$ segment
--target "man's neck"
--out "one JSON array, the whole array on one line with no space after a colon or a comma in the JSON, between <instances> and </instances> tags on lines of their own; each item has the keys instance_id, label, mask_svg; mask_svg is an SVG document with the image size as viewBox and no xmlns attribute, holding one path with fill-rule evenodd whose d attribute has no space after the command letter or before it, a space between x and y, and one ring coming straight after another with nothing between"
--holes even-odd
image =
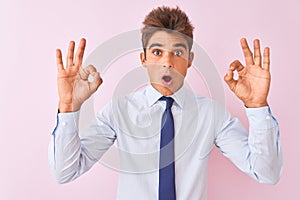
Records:
<instances>
[{"instance_id":1,"label":"man's neck","mask_svg":"<svg viewBox=\"0 0 300 200\"><path fill-rule=\"evenodd\" d=\"M173 92L170 88L160 85L161 84L151 83L152 87L158 91L158 92L164 96L170 96L172 95L179 90L182 86L176 90L174 91Z\"/></svg>"}]
</instances>

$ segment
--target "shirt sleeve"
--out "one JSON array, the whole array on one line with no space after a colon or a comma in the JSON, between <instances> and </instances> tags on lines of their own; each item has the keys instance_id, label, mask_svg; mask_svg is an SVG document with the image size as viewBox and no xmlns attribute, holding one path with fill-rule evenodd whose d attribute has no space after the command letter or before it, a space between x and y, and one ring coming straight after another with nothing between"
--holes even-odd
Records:
<instances>
[{"instance_id":1,"label":"shirt sleeve","mask_svg":"<svg viewBox=\"0 0 300 200\"><path fill-rule=\"evenodd\" d=\"M52 134L48 152L48 158L51 171L52 174L58 183L64 183L72 181L90 169L102 156L109 148L113 144L116 137L115 132L111 125L112 123L109 109L106 109L102 112L98 113L95 119L88 128L79 133L78 123L80 112L60 113L57 116L57 124Z\"/></svg>"},{"instance_id":2,"label":"shirt sleeve","mask_svg":"<svg viewBox=\"0 0 300 200\"><path fill-rule=\"evenodd\" d=\"M279 126L277 121L271 112L269 106L257 108L245 108L249 123L249 133L236 118L231 118L229 114L226 115L224 124L221 130L218 134L215 141L216 145L226 157L227 157L240 169L261 183L271 184L275 184L278 182L281 175L282 165L282 156L280 142Z\"/></svg>"}]
</instances>

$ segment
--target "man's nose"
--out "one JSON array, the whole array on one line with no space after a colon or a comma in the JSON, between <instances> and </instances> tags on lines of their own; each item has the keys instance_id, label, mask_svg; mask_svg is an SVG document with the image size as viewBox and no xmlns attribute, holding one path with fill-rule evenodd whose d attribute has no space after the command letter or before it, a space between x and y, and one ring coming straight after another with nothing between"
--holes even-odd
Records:
<instances>
[{"instance_id":1,"label":"man's nose","mask_svg":"<svg viewBox=\"0 0 300 200\"><path fill-rule=\"evenodd\" d=\"M173 56L172 52L165 52L163 59L163 67L173 68L171 67L175 66L173 64Z\"/></svg>"}]
</instances>

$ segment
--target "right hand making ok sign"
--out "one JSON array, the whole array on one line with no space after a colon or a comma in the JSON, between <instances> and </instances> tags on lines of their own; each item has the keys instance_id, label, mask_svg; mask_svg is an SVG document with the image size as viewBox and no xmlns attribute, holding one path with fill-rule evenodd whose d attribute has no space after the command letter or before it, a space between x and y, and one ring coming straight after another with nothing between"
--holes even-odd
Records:
<instances>
[{"instance_id":1,"label":"right hand making ok sign","mask_svg":"<svg viewBox=\"0 0 300 200\"><path fill-rule=\"evenodd\" d=\"M101 84L102 80L99 74L94 66L90 65L85 68L82 68L82 63L86 41L85 39L81 39L78 49L74 59L74 54L75 42L70 40L66 62L66 66L64 66L62 59L62 54L60 49L56 49L56 56L58 72L57 80L59 97L59 112L71 112L78 111L85 100L89 98L98 88ZM93 80L91 83L88 79L90 75L93 76Z\"/></svg>"}]
</instances>

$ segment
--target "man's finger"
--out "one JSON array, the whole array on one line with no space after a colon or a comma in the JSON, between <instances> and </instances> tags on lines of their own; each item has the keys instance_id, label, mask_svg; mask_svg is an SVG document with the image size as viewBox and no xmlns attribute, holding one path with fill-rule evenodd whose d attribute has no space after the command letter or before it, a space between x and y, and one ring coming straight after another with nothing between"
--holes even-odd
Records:
<instances>
[{"instance_id":1,"label":"man's finger","mask_svg":"<svg viewBox=\"0 0 300 200\"><path fill-rule=\"evenodd\" d=\"M56 59L57 67L58 71L63 70L64 70L63 62L62 58L62 54L60 49L56 49Z\"/></svg>"},{"instance_id":2,"label":"man's finger","mask_svg":"<svg viewBox=\"0 0 300 200\"><path fill-rule=\"evenodd\" d=\"M254 62L256 66L261 66L261 56L260 45L260 41L257 39L255 39L254 42Z\"/></svg>"},{"instance_id":3,"label":"man's finger","mask_svg":"<svg viewBox=\"0 0 300 200\"><path fill-rule=\"evenodd\" d=\"M235 89L237 82L238 81L234 80L233 76L234 78L234 75L233 70L229 69L228 69L227 73L224 77L224 79L227 84L232 91L235 91Z\"/></svg>"},{"instance_id":4,"label":"man's finger","mask_svg":"<svg viewBox=\"0 0 300 200\"><path fill-rule=\"evenodd\" d=\"M83 37L80 41L78 49L75 56L75 65L77 68L81 67L83 59L84 52L86 44L86 41Z\"/></svg>"},{"instance_id":5,"label":"man's finger","mask_svg":"<svg viewBox=\"0 0 300 200\"><path fill-rule=\"evenodd\" d=\"M236 60L235 61L231 63L230 68L230 70L235 71L236 69L238 73L239 72L244 69L244 66L239 62L241 61Z\"/></svg>"},{"instance_id":6,"label":"man's finger","mask_svg":"<svg viewBox=\"0 0 300 200\"><path fill-rule=\"evenodd\" d=\"M269 70L270 66L270 49L271 48L267 47L264 49L263 60L263 69Z\"/></svg>"},{"instance_id":7,"label":"man's finger","mask_svg":"<svg viewBox=\"0 0 300 200\"><path fill-rule=\"evenodd\" d=\"M235 90L237 84L237 80L234 79L234 71L237 71L238 72L244 69L244 66L237 60L235 60L235 61L231 63L226 75L225 74L224 79L227 84L232 91L236 91Z\"/></svg>"},{"instance_id":8,"label":"man's finger","mask_svg":"<svg viewBox=\"0 0 300 200\"><path fill-rule=\"evenodd\" d=\"M253 55L252 52L251 52L246 39L244 38L243 38L240 40L241 44L241 45L243 52L246 64L246 66L251 65L255 64L254 63L253 59Z\"/></svg>"},{"instance_id":9,"label":"man's finger","mask_svg":"<svg viewBox=\"0 0 300 200\"><path fill-rule=\"evenodd\" d=\"M67 60L66 66L68 67L72 67L74 63L73 64L74 54L75 43L74 41L70 41L68 49Z\"/></svg>"},{"instance_id":10,"label":"man's finger","mask_svg":"<svg viewBox=\"0 0 300 200\"><path fill-rule=\"evenodd\" d=\"M90 84L90 89L91 87L92 92L95 92L102 83L103 81L101 77L100 76L99 72L93 72L91 75L93 76L93 80Z\"/></svg>"},{"instance_id":11,"label":"man's finger","mask_svg":"<svg viewBox=\"0 0 300 200\"><path fill-rule=\"evenodd\" d=\"M86 80L87 80L92 73L97 72L96 68L92 65L89 65L85 68L81 68L80 73L79 71L81 79Z\"/></svg>"}]
</instances>

